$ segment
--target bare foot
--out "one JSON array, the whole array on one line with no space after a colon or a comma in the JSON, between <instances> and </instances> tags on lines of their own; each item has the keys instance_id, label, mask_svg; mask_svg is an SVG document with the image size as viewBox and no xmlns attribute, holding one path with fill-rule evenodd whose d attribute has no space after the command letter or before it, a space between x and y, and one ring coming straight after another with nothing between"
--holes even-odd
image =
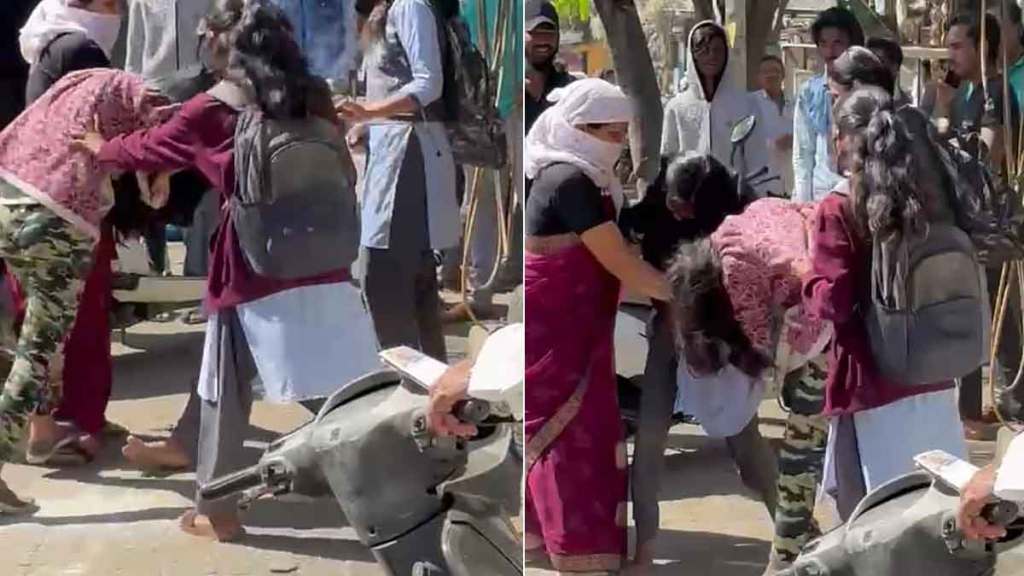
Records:
<instances>
[{"instance_id":1,"label":"bare foot","mask_svg":"<svg viewBox=\"0 0 1024 576\"><path fill-rule=\"evenodd\" d=\"M654 563L654 557L653 542L649 542L645 544L639 545L638 544L634 559L623 569L622 574L626 576L647 576L651 573Z\"/></svg>"},{"instance_id":2,"label":"bare foot","mask_svg":"<svg viewBox=\"0 0 1024 576\"><path fill-rule=\"evenodd\" d=\"M179 518L179 525L182 531L194 536L216 540L220 542L230 542L236 540L245 534L244 528L238 516L211 517L199 514L195 509L186 512Z\"/></svg>"},{"instance_id":3,"label":"bare foot","mask_svg":"<svg viewBox=\"0 0 1024 576\"><path fill-rule=\"evenodd\" d=\"M104 443L101 435L83 434L78 438L78 444L82 451L86 453L90 458L95 458L102 448Z\"/></svg>"},{"instance_id":4,"label":"bare foot","mask_svg":"<svg viewBox=\"0 0 1024 576\"><path fill-rule=\"evenodd\" d=\"M128 436L122 452L126 459L138 466L145 469L184 469L190 467L191 461L178 441L173 438L166 440L156 441L147 443L134 436Z\"/></svg>"}]
</instances>

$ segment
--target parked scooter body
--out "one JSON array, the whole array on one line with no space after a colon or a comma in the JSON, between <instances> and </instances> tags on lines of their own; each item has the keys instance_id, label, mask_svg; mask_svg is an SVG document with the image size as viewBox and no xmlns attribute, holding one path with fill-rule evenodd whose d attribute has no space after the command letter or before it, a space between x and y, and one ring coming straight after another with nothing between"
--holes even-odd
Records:
<instances>
[{"instance_id":1,"label":"parked scooter body","mask_svg":"<svg viewBox=\"0 0 1024 576\"><path fill-rule=\"evenodd\" d=\"M474 484L487 486L520 481L502 473L498 466L509 456L512 424L482 422L478 436L468 441L433 437L426 429L424 415L425 397L405 387L396 372L383 371L366 375L333 395L312 422L272 443L256 465L203 486L204 497L216 498L244 490L243 505L261 496L293 493L311 497L333 495L362 542L369 547L386 574L398 576L499 576L523 574L521 544L497 498L462 490L463 483L473 477Z\"/></svg>"},{"instance_id":2,"label":"parked scooter body","mask_svg":"<svg viewBox=\"0 0 1024 576\"><path fill-rule=\"evenodd\" d=\"M1003 501L985 511L992 521L1008 526L1008 536L996 544L965 540L956 518L960 496L958 490L925 471L917 471L897 478L877 488L863 499L847 522L808 544L792 567L780 572L778 576L991 576L994 572L998 553L1020 543L1024 531L1013 522L1017 515L1017 506Z\"/></svg>"}]
</instances>

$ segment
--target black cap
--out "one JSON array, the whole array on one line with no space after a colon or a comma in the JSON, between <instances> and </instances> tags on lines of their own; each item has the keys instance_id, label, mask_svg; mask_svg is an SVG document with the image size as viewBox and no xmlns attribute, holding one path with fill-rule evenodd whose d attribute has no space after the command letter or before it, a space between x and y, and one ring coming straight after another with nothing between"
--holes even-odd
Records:
<instances>
[{"instance_id":1,"label":"black cap","mask_svg":"<svg viewBox=\"0 0 1024 576\"><path fill-rule=\"evenodd\" d=\"M557 12L553 5L548 1L544 0L527 0L524 11L524 22L528 31L543 25L547 25L555 30L559 30L559 17Z\"/></svg>"}]
</instances>

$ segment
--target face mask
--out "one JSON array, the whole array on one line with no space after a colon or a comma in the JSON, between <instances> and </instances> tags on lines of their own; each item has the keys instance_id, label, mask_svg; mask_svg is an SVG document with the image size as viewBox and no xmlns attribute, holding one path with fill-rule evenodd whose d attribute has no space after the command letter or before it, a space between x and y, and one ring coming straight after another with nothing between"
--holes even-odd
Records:
<instances>
[{"instance_id":1,"label":"face mask","mask_svg":"<svg viewBox=\"0 0 1024 576\"><path fill-rule=\"evenodd\" d=\"M581 130L581 142L586 152L588 159L597 166L608 171L612 171L622 152L625 146L625 143L614 143L603 140Z\"/></svg>"},{"instance_id":2,"label":"face mask","mask_svg":"<svg viewBox=\"0 0 1024 576\"><path fill-rule=\"evenodd\" d=\"M114 14L103 14L70 7L66 7L66 13L68 18L86 30L86 36L97 44L109 58L119 35L121 24L121 16Z\"/></svg>"}]
</instances>

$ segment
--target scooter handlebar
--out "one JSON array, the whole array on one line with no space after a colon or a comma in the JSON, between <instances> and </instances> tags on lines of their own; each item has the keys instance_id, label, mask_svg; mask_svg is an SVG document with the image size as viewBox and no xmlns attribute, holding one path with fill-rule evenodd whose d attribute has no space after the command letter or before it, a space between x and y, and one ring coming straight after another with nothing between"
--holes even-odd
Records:
<instances>
[{"instance_id":1,"label":"scooter handlebar","mask_svg":"<svg viewBox=\"0 0 1024 576\"><path fill-rule=\"evenodd\" d=\"M469 399L457 401L453 407L452 413L459 421L476 425L482 424L490 415L490 403L484 400L476 399Z\"/></svg>"},{"instance_id":2,"label":"scooter handlebar","mask_svg":"<svg viewBox=\"0 0 1024 576\"><path fill-rule=\"evenodd\" d=\"M1005 527L1015 520L1019 516L1020 512L1019 506L1013 502L1002 500L985 504L980 514L987 522L991 524Z\"/></svg>"},{"instance_id":3,"label":"scooter handlebar","mask_svg":"<svg viewBox=\"0 0 1024 576\"><path fill-rule=\"evenodd\" d=\"M204 499L213 500L225 497L257 486L263 483L259 463L248 468L217 478L200 488L200 494Z\"/></svg>"}]
</instances>

